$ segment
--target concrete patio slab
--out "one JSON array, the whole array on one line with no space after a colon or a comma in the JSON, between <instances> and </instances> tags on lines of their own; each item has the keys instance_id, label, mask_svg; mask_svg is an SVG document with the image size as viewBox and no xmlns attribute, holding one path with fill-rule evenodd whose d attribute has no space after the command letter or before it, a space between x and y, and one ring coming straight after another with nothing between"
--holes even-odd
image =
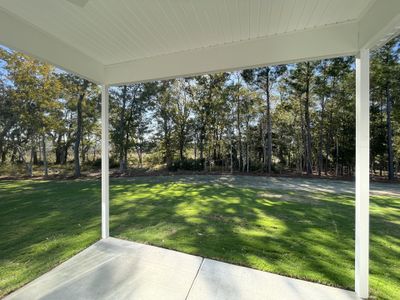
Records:
<instances>
[{"instance_id":1,"label":"concrete patio slab","mask_svg":"<svg viewBox=\"0 0 400 300\"><path fill-rule=\"evenodd\" d=\"M5 298L6 300L35 299L57 300L70 299L78 300L83 299L160 299L164 300L177 299L203 300L208 299L228 300L237 299L277 299L281 300L294 299L352 300L357 299L355 293L314 283L308 282L220 262L161 248L112 238L107 238L96 243L64 263Z\"/></svg>"},{"instance_id":2,"label":"concrete patio slab","mask_svg":"<svg viewBox=\"0 0 400 300\"><path fill-rule=\"evenodd\" d=\"M178 252L160 248L111 238L98 242L72 258L9 296L5 299L10 300L55 299L59 300L98 299L174 299L185 299L202 262L202 258Z\"/></svg>"},{"instance_id":3,"label":"concrete patio slab","mask_svg":"<svg viewBox=\"0 0 400 300\"><path fill-rule=\"evenodd\" d=\"M354 292L344 290L323 285L287 277L243 267L207 259L205 259L203 263L189 295L188 300L196 300L211 299L220 300L259 300L292 300L296 299L313 300L352 300L359 299Z\"/></svg>"}]
</instances>

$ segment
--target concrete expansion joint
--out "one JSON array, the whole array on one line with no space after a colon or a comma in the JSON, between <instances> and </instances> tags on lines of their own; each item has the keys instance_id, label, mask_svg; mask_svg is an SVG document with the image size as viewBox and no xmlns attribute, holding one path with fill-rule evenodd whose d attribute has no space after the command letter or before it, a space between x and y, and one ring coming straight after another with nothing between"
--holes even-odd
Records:
<instances>
[{"instance_id":1,"label":"concrete expansion joint","mask_svg":"<svg viewBox=\"0 0 400 300\"><path fill-rule=\"evenodd\" d=\"M194 286L199 274L202 267L204 263L205 259L206 258L202 257L202 260L199 267L193 280L191 285L185 298L185 300L187 300L189 296L191 291Z\"/></svg>"}]
</instances>

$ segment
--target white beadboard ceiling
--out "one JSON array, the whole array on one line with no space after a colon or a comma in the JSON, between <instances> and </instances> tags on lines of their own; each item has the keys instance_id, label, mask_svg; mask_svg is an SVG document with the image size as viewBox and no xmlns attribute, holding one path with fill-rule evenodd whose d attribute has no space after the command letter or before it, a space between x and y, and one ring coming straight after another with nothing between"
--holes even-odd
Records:
<instances>
[{"instance_id":1,"label":"white beadboard ceiling","mask_svg":"<svg viewBox=\"0 0 400 300\"><path fill-rule=\"evenodd\" d=\"M381 44L400 30L400 0L0 0L0 44L22 51L99 83L112 84L128 83L170 78L251 67L357 54L361 48L369 48Z\"/></svg>"},{"instance_id":2,"label":"white beadboard ceiling","mask_svg":"<svg viewBox=\"0 0 400 300\"><path fill-rule=\"evenodd\" d=\"M227 0L90 0L83 8L66 0L0 0L0 6L4 9L77 49L105 65L183 51L203 48L303 30L341 23L357 21L374 0Z\"/></svg>"}]
</instances>

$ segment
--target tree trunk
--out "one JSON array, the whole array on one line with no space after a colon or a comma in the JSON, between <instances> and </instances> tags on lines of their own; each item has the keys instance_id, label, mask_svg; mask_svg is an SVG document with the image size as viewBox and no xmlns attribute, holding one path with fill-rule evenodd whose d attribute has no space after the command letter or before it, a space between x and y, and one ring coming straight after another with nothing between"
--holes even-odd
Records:
<instances>
[{"instance_id":1,"label":"tree trunk","mask_svg":"<svg viewBox=\"0 0 400 300\"><path fill-rule=\"evenodd\" d=\"M120 171L123 173L127 172L128 168L128 161L129 143L129 130L126 130L125 141L123 145L122 144L123 153L123 157L122 161L123 163L121 167L121 157L120 160ZM127 128L130 128L130 123L128 120L128 123Z\"/></svg>"},{"instance_id":2,"label":"tree trunk","mask_svg":"<svg viewBox=\"0 0 400 300\"><path fill-rule=\"evenodd\" d=\"M164 159L168 169L170 169L172 165L173 159L172 155L171 142L171 130L168 125L168 120L166 119L165 118L163 122L164 140L165 155Z\"/></svg>"},{"instance_id":3,"label":"tree trunk","mask_svg":"<svg viewBox=\"0 0 400 300\"><path fill-rule=\"evenodd\" d=\"M79 97L78 103L77 106L77 128L74 147L74 170L75 177L79 177L81 176L80 163L80 154L79 156L81 138L82 130L82 97Z\"/></svg>"},{"instance_id":4,"label":"tree trunk","mask_svg":"<svg viewBox=\"0 0 400 300\"><path fill-rule=\"evenodd\" d=\"M33 175L33 164L34 158L36 154L36 152L34 148L32 148L31 151L30 155L30 159L29 163L26 164L27 168L27 172L29 177L32 177Z\"/></svg>"},{"instance_id":5,"label":"tree trunk","mask_svg":"<svg viewBox=\"0 0 400 300\"><path fill-rule=\"evenodd\" d=\"M240 115L239 106L239 102L238 100L237 115L237 125L238 137L238 141L239 159L239 167L238 165L239 171L241 171L243 155L242 152L242 141L240 123Z\"/></svg>"},{"instance_id":6,"label":"tree trunk","mask_svg":"<svg viewBox=\"0 0 400 300\"><path fill-rule=\"evenodd\" d=\"M125 130L126 126L125 121L126 108L127 94L127 87L128 86L124 85L122 91L122 106L120 111L120 115L118 133L119 139L118 137L119 159L119 171L123 174L126 170L126 164L124 160L125 154L125 146L124 148L125 143L124 138L125 140Z\"/></svg>"},{"instance_id":7,"label":"tree trunk","mask_svg":"<svg viewBox=\"0 0 400 300\"><path fill-rule=\"evenodd\" d=\"M211 149L209 145L208 148L208 154L207 158L209 166L209 171L211 174L212 170L212 165L211 161L212 163L211 156Z\"/></svg>"},{"instance_id":8,"label":"tree trunk","mask_svg":"<svg viewBox=\"0 0 400 300\"><path fill-rule=\"evenodd\" d=\"M321 99L321 113L319 131L319 136L318 155L318 176L321 176L323 165L323 151L322 153L323 145L323 129L324 117L325 103L325 99L323 96Z\"/></svg>"},{"instance_id":9,"label":"tree trunk","mask_svg":"<svg viewBox=\"0 0 400 300\"><path fill-rule=\"evenodd\" d=\"M387 85L386 92L386 119L387 137L387 141L388 163L388 177L389 181L394 179L393 157L393 134L391 118L392 106L392 101L389 89Z\"/></svg>"},{"instance_id":10,"label":"tree trunk","mask_svg":"<svg viewBox=\"0 0 400 300\"><path fill-rule=\"evenodd\" d=\"M269 79L270 68L267 68L267 72L266 91L267 113L267 170L268 174L271 174L272 160L272 126L271 113L270 92L270 77Z\"/></svg>"},{"instance_id":11,"label":"tree trunk","mask_svg":"<svg viewBox=\"0 0 400 300\"><path fill-rule=\"evenodd\" d=\"M331 149L331 142L333 134L332 133L332 115L330 112L329 117L329 122L328 122L330 126L327 128L329 128L327 133L325 137L325 149L326 153L325 164L325 175L328 175L328 173L330 170L330 166L329 157Z\"/></svg>"},{"instance_id":12,"label":"tree trunk","mask_svg":"<svg viewBox=\"0 0 400 300\"><path fill-rule=\"evenodd\" d=\"M310 98L310 93L311 67L309 62L307 62L307 68L306 89L306 94L304 107L306 131L306 165L307 175L311 175L312 173L312 158L311 131L309 107L311 105L309 104Z\"/></svg>"},{"instance_id":13,"label":"tree trunk","mask_svg":"<svg viewBox=\"0 0 400 300\"><path fill-rule=\"evenodd\" d=\"M230 173L233 174L233 143L231 135L230 138Z\"/></svg>"},{"instance_id":14,"label":"tree trunk","mask_svg":"<svg viewBox=\"0 0 400 300\"><path fill-rule=\"evenodd\" d=\"M1 154L1 162L4 163L6 162L7 154L7 149L4 149Z\"/></svg>"},{"instance_id":15,"label":"tree trunk","mask_svg":"<svg viewBox=\"0 0 400 300\"><path fill-rule=\"evenodd\" d=\"M24 154L19 146L17 144L16 148L15 148L19 155L21 160L24 162L27 174L27 176L32 177L33 175L33 162L34 152L35 150L33 146L30 150L30 158L29 162L27 161L26 160Z\"/></svg>"},{"instance_id":16,"label":"tree trunk","mask_svg":"<svg viewBox=\"0 0 400 300\"><path fill-rule=\"evenodd\" d=\"M202 125L200 129L199 138L199 152L200 164L201 168L205 170L206 166L205 167L204 150L204 146L205 132L204 125Z\"/></svg>"},{"instance_id":17,"label":"tree trunk","mask_svg":"<svg viewBox=\"0 0 400 300\"><path fill-rule=\"evenodd\" d=\"M335 150L335 159L336 163L335 170L335 176L337 177L339 174L339 146L338 137L336 137L335 140L336 145Z\"/></svg>"},{"instance_id":18,"label":"tree trunk","mask_svg":"<svg viewBox=\"0 0 400 300\"><path fill-rule=\"evenodd\" d=\"M179 146L179 156L180 162L182 165L184 158L184 149L186 137L185 134L185 125L181 125L180 129Z\"/></svg>"},{"instance_id":19,"label":"tree trunk","mask_svg":"<svg viewBox=\"0 0 400 300\"><path fill-rule=\"evenodd\" d=\"M140 145L137 146L136 149L138 157L138 167L141 168L143 167L143 153L141 143L143 142L140 142Z\"/></svg>"},{"instance_id":20,"label":"tree trunk","mask_svg":"<svg viewBox=\"0 0 400 300\"><path fill-rule=\"evenodd\" d=\"M61 158L62 156L61 164L64 165L68 162L68 147L69 149L68 145L64 145L62 149L63 149L62 155Z\"/></svg>"},{"instance_id":21,"label":"tree trunk","mask_svg":"<svg viewBox=\"0 0 400 300\"><path fill-rule=\"evenodd\" d=\"M78 98L77 105L77 128L75 137L74 152L74 164L75 174L74 172L75 177L80 177L81 175L80 160L79 150L80 152L80 144L82 136L83 119L82 118L82 105L85 95L86 90L89 83L85 80L84 86L82 87L82 91Z\"/></svg>"},{"instance_id":22,"label":"tree trunk","mask_svg":"<svg viewBox=\"0 0 400 300\"><path fill-rule=\"evenodd\" d=\"M42 134L42 150L43 160L44 176L47 177L48 177L48 167L47 154L46 147L45 134Z\"/></svg>"},{"instance_id":23,"label":"tree trunk","mask_svg":"<svg viewBox=\"0 0 400 300\"><path fill-rule=\"evenodd\" d=\"M197 133L195 133L194 144L194 158L196 165L197 163L197 142L198 140Z\"/></svg>"},{"instance_id":24,"label":"tree trunk","mask_svg":"<svg viewBox=\"0 0 400 300\"><path fill-rule=\"evenodd\" d=\"M61 163L63 165L67 164L68 160L68 151L71 146L73 142L73 141L71 138L71 131L69 131L67 137L66 137L64 145L62 146ZM70 128L71 130L72 125L71 123Z\"/></svg>"},{"instance_id":25,"label":"tree trunk","mask_svg":"<svg viewBox=\"0 0 400 300\"><path fill-rule=\"evenodd\" d=\"M10 161L11 163L15 163L16 158L17 154L17 150L14 146L14 149L13 149Z\"/></svg>"},{"instance_id":26,"label":"tree trunk","mask_svg":"<svg viewBox=\"0 0 400 300\"><path fill-rule=\"evenodd\" d=\"M5 162L6 150L5 152L4 147L3 138L5 137L1 137L0 140L0 152L1 162L3 163Z\"/></svg>"},{"instance_id":27,"label":"tree trunk","mask_svg":"<svg viewBox=\"0 0 400 300\"><path fill-rule=\"evenodd\" d=\"M325 149L326 153L324 169L324 174L327 175L328 175L329 163L329 158L330 146L329 144L328 137L325 138L327 138L325 142Z\"/></svg>"},{"instance_id":28,"label":"tree trunk","mask_svg":"<svg viewBox=\"0 0 400 300\"><path fill-rule=\"evenodd\" d=\"M39 163L37 152L36 148L34 148L32 149L33 163L34 165L38 165Z\"/></svg>"},{"instance_id":29,"label":"tree trunk","mask_svg":"<svg viewBox=\"0 0 400 300\"><path fill-rule=\"evenodd\" d=\"M88 149L88 145L85 145L84 133L82 131L81 144L81 162L83 165L86 161L86 156Z\"/></svg>"},{"instance_id":30,"label":"tree trunk","mask_svg":"<svg viewBox=\"0 0 400 300\"><path fill-rule=\"evenodd\" d=\"M266 120L263 118L261 126L261 138L263 162L263 170L264 172L268 172L268 168L267 147L268 140L267 142L266 125Z\"/></svg>"},{"instance_id":31,"label":"tree trunk","mask_svg":"<svg viewBox=\"0 0 400 300\"><path fill-rule=\"evenodd\" d=\"M62 136L63 135L59 134L56 141L55 154L55 164L61 164L62 158L62 147L61 143L62 139Z\"/></svg>"},{"instance_id":32,"label":"tree trunk","mask_svg":"<svg viewBox=\"0 0 400 300\"><path fill-rule=\"evenodd\" d=\"M248 174L250 170L250 168L249 170L250 166L250 162L249 151L249 144L247 141L246 146L246 170Z\"/></svg>"},{"instance_id":33,"label":"tree trunk","mask_svg":"<svg viewBox=\"0 0 400 300\"><path fill-rule=\"evenodd\" d=\"M250 146L249 129L249 119L247 119L246 122L246 172L249 173L250 169Z\"/></svg>"},{"instance_id":34,"label":"tree trunk","mask_svg":"<svg viewBox=\"0 0 400 300\"><path fill-rule=\"evenodd\" d=\"M6 159L6 155L7 151L5 145L5 138L10 129L10 127L9 126L5 126L2 131L0 135L0 155L2 163L4 163Z\"/></svg>"}]
</instances>

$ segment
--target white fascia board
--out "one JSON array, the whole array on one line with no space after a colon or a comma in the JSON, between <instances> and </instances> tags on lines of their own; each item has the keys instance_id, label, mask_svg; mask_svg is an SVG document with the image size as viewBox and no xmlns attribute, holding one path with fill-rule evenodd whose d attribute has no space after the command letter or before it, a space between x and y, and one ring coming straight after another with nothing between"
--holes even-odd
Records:
<instances>
[{"instance_id":1,"label":"white fascia board","mask_svg":"<svg viewBox=\"0 0 400 300\"><path fill-rule=\"evenodd\" d=\"M400 0L376 0L374 3L361 19L359 23L359 49L372 49L381 46L393 37L400 32Z\"/></svg>"},{"instance_id":2,"label":"white fascia board","mask_svg":"<svg viewBox=\"0 0 400 300\"><path fill-rule=\"evenodd\" d=\"M358 50L358 23L347 23L343 24L273 36L194 50L180 52L115 64L105 66L105 79L107 84L114 85L165 79L197 75L201 74L235 70L267 65L283 64L315 59L328 58L356 54Z\"/></svg>"},{"instance_id":3,"label":"white fascia board","mask_svg":"<svg viewBox=\"0 0 400 300\"><path fill-rule=\"evenodd\" d=\"M25 21L17 16L5 11L0 8L0 44L13 49L27 54L38 59L52 64L66 71L74 73L96 83L104 83L104 65L98 62L92 58L58 39L48 34Z\"/></svg>"}]
</instances>

